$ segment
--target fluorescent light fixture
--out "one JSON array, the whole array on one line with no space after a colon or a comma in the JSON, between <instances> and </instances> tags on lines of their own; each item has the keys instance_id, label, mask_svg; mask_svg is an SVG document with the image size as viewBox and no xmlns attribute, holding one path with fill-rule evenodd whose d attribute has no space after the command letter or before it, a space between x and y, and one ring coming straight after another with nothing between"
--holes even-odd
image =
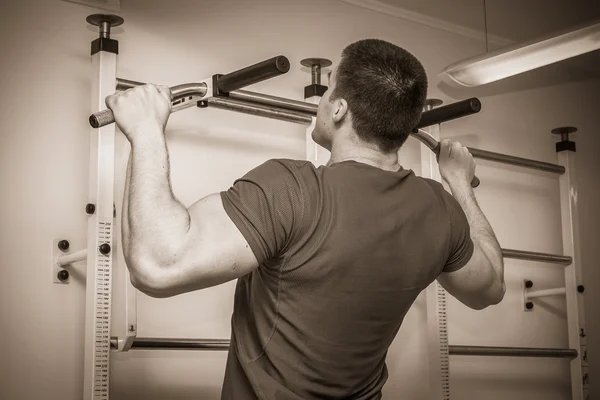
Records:
<instances>
[{"instance_id":1,"label":"fluorescent light fixture","mask_svg":"<svg viewBox=\"0 0 600 400\"><path fill-rule=\"evenodd\" d=\"M445 68L440 74L441 78L450 83L455 82L462 86L473 87L497 81L525 72L593 51L600 48L600 22L556 36L549 37L519 44L454 63Z\"/></svg>"}]
</instances>

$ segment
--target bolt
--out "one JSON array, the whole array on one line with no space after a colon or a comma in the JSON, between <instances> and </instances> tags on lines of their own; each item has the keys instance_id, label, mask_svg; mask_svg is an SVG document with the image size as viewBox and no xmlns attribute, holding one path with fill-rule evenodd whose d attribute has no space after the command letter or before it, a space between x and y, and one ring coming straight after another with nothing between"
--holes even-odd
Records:
<instances>
[{"instance_id":1,"label":"bolt","mask_svg":"<svg viewBox=\"0 0 600 400\"><path fill-rule=\"evenodd\" d=\"M68 271L66 270L62 270L58 272L57 277L59 281L64 282L68 280L70 275Z\"/></svg>"},{"instance_id":2,"label":"bolt","mask_svg":"<svg viewBox=\"0 0 600 400\"><path fill-rule=\"evenodd\" d=\"M525 286L526 288L530 288L533 287L533 282L530 280L525 280Z\"/></svg>"},{"instance_id":3,"label":"bolt","mask_svg":"<svg viewBox=\"0 0 600 400\"><path fill-rule=\"evenodd\" d=\"M109 254L111 250L111 246L107 243L105 243L99 246L99 250L101 254L105 255Z\"/></svg>"},{"instance_id":4,"label":"bolt","mask_svg":"<svg viewBox=\"0 0 600 400\"><path fill-rule=\"evenodd\" d=\"M70 244L68 240L62 240L58 242L58 248L63 252L68 250L70 246Z\"/></svg>"},{"instance_id":5,"label":"bolt","mask_svg":"<svg viewBox=\"0 0 600 400\"><path fill-rule=\"evenodd\" d=\"M578 285L577 290L580 293L584 293L585 287L582 285Z\"/></svg>"},{"instance_id":6,"label":"bolt","mask_svg":"<svg viewBox=\"0 0 600 400\"><path fill-rule=\"evenodd\" d=\"M527 310L532 310L534 306L535 305L531 302L526 302L525 306Z\"/></svg>"},{"instance_id":7,"label":"bolt","mask_svg":"<svg viewBox=\"0 0 600 400\"><path fill-rule=\"evenodd\" d=\"M95 213L95 205L90 203L89 202L86 206L86 210L85 208L87 214L92 215Z\"/></svg>"},{"instance_id":8,"label":"bolt","mask_svg":"<svg viewBox=\"0 0 600 400\"><path fill-rule=\"evenodd\" d=\"M135 332L135 326L133 325L129 325L129 331L133 332L134 330Z\"/></svg>"}]
</instances>

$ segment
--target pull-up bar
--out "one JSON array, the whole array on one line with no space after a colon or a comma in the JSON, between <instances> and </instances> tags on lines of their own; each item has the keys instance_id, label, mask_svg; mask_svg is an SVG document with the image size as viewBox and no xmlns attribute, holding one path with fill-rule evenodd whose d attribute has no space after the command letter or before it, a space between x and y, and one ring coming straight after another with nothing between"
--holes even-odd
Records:
<instances>
[{"instance_id":1,"label":"pull-up bar","mask_svg":"<svg viewBox=\"0 0 600 400\"><path fill-rule=\"evenodd\" d=\"M290 67L282 55L226 75L216 75L212 78L202 82L177 85L171 88L173 104L172 113L195 106L223 109L305 125L309 125L317 112L317 105L300 101L243 90L238 88L282 74ZM423 112L421 119L411 134L438 155L439 145L438 141L421 128L450 121L459 118L477 113L481 110L481 102L475 97ZM564 166L468 147L473 157L508 164L564 175L565 170ZM90 116L90 124L94 127L100 127L115 121L109 109ZM117 78L117 90L122 91L145 84L140 82ZM477 188L479 181L475 178L472 186ZM210 90L213 85L218 85L217 89ZM259 75L253 75L257 70Z\"/></svg>"},{"instance_id":2,"label":"pull-up bar","mask_svg":"<svg viewBox=\"0 0 600 400\"><path fill-rule=\"evenodd\" d=\"M202 82L179 85L171 88L172 97L172 101L176 103L186 99L196 97L204 98L212 96L225 95L234 90L260 82L288 72L290 68L290 64L287 58L283 56L277 56L272 58L241 69L225 75L218 74ZM115 122L114 117L111 110L107 109L100 112L95 113L90 116L89 121L92 127L98 128ZM128 83L134 83L132 80Z\"/></svg>"},{"instance_id":3,"label":"pull-up bar","mask_svg":"<svg viewBox=\"0 0 600 400\"><path fill-rule=\"evenodd\" d=\"M197 83L178 85L171 88L173 106L172 113L192 107L196 104L200 107L208 107L224 109L296 123L310 125L317 112L317 105L293 100L246 91L235 91L243 85L251 84L284 73L284 68L274 68L273 63L280 62L277 57L227 75L215 75L212 79ZM440 149L439 142L428 133L420 129L428 126L445 122L480 112L481 104L477 98L472 98L422 113L420 121L411 134L438 155ZM90 116L89 120L92 127L97 128L114 122L112 111L107 109ZM136 81L117 79L117 90L125 90L145 84ZM476 188L481 181L475 176L471 185ZM225 92L218 84L224 79L228 84L222 86L230 92ZM254 73L259 74L253 80L249 77ZM211 84L213 88L211 94Z\"/></svg>"}]
</instances>

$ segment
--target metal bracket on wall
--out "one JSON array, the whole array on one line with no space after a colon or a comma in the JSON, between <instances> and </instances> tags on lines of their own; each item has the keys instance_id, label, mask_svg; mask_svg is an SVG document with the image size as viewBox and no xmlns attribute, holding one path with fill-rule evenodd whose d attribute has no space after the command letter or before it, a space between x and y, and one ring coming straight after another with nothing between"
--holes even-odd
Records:
<instances>
[{"instance_id":1,"label":"metal bracket on wall","mask_svg":"<svg viewBox=\"0 0 600 400\"><path fill-rule=\"evenodd\" d=\"M70 251L70 244L68 240L60 238L62 239L55 239L52 241L51 260L51 277L53 283L68 284L70 283L70 277L71 273L68 268L74 263L86 260L87 258L87 249L80 250L74 252Z\"/></svg>"}]
</instances>

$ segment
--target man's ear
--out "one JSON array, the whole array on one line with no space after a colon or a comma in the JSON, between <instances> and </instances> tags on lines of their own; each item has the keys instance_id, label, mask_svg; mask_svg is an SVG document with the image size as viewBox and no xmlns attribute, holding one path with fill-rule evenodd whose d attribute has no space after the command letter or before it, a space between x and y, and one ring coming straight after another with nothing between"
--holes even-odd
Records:
<instances>
[{"instance_id":1,"label":"man's ear","mask_svg":"<svg viewBox=\"0 0 600 400\"><path fill-rule=\"evenodd\" d=\"M333 118L334 122L338 123L342 121L346 116L348 113L348 104L346 100L342 98L340 98L335 100L333 110Z\"/></svg>"}]
</instances>

